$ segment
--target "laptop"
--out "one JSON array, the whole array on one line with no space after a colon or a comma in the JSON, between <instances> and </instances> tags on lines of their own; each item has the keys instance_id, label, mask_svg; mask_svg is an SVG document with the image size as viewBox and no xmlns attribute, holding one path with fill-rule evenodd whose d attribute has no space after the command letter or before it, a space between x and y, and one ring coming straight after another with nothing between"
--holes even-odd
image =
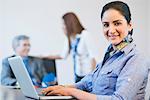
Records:
<instances>
[{"instance_id":1,"label":"laptop","mask_svg":"<svg viewBox=\"0 0 150 100\"><path fill-rule=\"evenodd\" d=\"M24 63L23 62L22 58L19 56L14 57L8 58L8 60L14 74L15 75L18 82L21 88L21 90L26 97L28 97L36 99L71 99L74 97L70 96L43 96L42 94L38 93L34 86L30 77L28 73Z\"/></svg>"}]
</instances>

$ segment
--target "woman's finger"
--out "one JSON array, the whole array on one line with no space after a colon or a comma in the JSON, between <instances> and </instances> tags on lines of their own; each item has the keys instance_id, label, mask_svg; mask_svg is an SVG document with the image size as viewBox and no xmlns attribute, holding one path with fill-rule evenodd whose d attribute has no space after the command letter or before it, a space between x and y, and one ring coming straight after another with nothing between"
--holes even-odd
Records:
<instances>
[{"instance_id":1,"label":"woman's finger","mask_svg":"<svg viewBox=\"0 0 150 100\"><path fill-rule=\"evenodd\" d=\"M57 90L63 88L63 86L58 86L60 85L56 86L51 86L46 88L41 91L41 93L45 94L49 94L47 93L50 92L54 90Z\"/></svg>"},{"instance_id":2,"label":"woman's finger","mask_svg":"<svg viewBox=\"0 0 150 100\"><path fill-rule=\"evenodd\" d=\"M49 95L54 95L61 96L60 92L57 90L53 90L55 91L52 91L46 94Z\"/></svg>"}]
</instances>

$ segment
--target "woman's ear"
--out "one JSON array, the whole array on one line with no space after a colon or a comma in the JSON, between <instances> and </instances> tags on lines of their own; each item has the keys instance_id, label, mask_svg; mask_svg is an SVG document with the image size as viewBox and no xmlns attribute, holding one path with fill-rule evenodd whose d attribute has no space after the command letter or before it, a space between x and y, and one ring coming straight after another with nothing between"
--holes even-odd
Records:
<instances>
[{"instance_id":1,"label":"woman's ear","mask_svg":"<svg viewBox=\"0 0 150 100\"><path fill-rule=\"evenodd\" d=\"M130 21L128 25L129 32L131 32L133 29L133 25L131 21Z\"/></svg>"}]
</instances>

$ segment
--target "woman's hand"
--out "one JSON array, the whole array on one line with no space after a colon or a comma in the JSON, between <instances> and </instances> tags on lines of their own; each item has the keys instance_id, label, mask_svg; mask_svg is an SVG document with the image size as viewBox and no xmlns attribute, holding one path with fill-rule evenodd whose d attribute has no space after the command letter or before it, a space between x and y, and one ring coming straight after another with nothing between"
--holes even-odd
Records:
<instances>
[{"instance_id":1,"label":"woman's hand","mask_svg":"<svg viewBox=\"0 0 150 100\"><path fill-rule=\"evenodd\" d=\"M62 87L64 86L58 85L56 86L50 86L46 88L41 91L42 94L47 95L51 92L55 90L57 90L65 87Z\"/></svg>"},{"instance_id":2,"label":"woman's hand","mask_svg":"<svg viewBox=\"0 0 150 100\"><path fill-rule=\"evenodd\" d=\"M71 96L71 94L70 93L72 92L70 92L72 88L73 89L74 88L62 87L60 88L47 93L47 95L56 95L67 96Z\"/></svg>"},{"instance_id":3,"label":"woman's hand","mask_svg":"<svg viewBox=\"0 0 150 100\"><path fill-rule=\"evenodd\" d=\"M43 94L52 95L69 96L72 96L78 99L83 100L96 100L96 95L94 94L89 93L75 88L73 86L67 87L63 86L59 85L61 86L51 86L47 88L42 90L42 92Z\"/></svg>"}]
</instances>

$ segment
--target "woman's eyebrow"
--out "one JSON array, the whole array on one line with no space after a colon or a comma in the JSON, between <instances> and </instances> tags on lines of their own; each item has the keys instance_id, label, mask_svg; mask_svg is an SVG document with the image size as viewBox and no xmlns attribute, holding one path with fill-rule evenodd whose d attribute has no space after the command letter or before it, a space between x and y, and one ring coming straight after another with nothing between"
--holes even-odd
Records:
<instances>
[{"instance_id":1,"label":"woman's eyebrow","mask_svg":"<svg viewBox=\"0 0 150 100\"><path fill-rule=\"evenodd\" d=\"M118 22L124 21L122 20L118 19L120 20L114 20L113 23Z\"/></svg>"},{"instance_id":2,"label":"woman's eyebrow","mask_svg":"<svg viewBox=\"0 0 150 100\"><path fill-rule=\"evenodd\" d=\"M113 23L115 22L119 22L124 21L120 19L118 20L114 20ZM108 21L104 21L101 23L110 23Z\"/></svg>"}]
</instances>

